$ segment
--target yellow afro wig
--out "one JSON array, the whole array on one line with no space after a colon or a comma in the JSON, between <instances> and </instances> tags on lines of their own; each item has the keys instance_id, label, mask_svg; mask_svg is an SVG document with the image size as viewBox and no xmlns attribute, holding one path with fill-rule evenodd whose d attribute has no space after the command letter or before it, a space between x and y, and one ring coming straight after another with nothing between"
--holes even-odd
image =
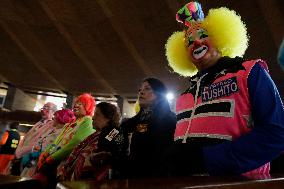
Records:
<instances>
[{"instance_id":1,"label":"yellow afro wig","mask_svg":"<svg viewBox=\"0 0 284 189\"><path fill-rule=\"evenodd\" d=\"M237 15L235 11L223 7L215 9L210 9L208 14L205 18L201 23L201 27L207 30L209 38L221 54L222 57L227 56L233 58L237 56L243 56L248 46L248 39L247 30L245 24L241 21L241 17ZM181 75L186 77L195 75L198 71L191 61L187 52L184 38L186 33L184 32L174 32L169 38L165 46L166 50L166 56L170 65L174 71Z\"/></svg>"},{"instance_id":2,"label":"yellow afro wig","mask_svg":"<svg viewBox=\"0 0 284 189\"><path fill-rule=\"evenodd\" d=\"M165 48L166 46L166 54L170 67L172 67L174 71L184 76L192 76L196 74L197 73L197 69L191 61L189 57L188 56L184 40L185 34L184 32L174 32L170 37L167 42Z\"/></svg>"}]
</instances>

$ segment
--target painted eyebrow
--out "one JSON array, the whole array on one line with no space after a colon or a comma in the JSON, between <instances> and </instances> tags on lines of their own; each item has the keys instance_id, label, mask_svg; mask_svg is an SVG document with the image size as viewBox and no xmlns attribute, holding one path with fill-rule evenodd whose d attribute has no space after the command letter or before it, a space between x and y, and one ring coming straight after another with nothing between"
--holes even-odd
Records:
<instances>
[{"instance_id":1,"label":"painted eyebrow","mask_svg":"<svg viewBox=\"0 0 284 189\"><path fill-rule=\"evenodd\" d=\"M193 41L194 40L192 35L191 35L187 37L189 38L188 39L191 41Z\"/></svg>"}]
</instances>

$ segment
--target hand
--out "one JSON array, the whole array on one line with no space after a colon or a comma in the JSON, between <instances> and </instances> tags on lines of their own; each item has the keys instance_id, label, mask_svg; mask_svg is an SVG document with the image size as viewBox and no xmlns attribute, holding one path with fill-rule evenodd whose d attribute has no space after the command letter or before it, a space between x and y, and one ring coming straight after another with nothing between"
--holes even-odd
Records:
<instances>
[{"instance_id":1,"label":"hand","mask_svg":"<svg viewBox=\"0 0 284 189\"><path fill-rule=\"evenodd\" d=\"M33 151L36 152L40 150L42 148L38 145L36 145L33 147Z\"/></svg>"},{"instance_id":2,"label":"hand","mask_svg":"<svg viewBox=\"0 0 284 189\"><path fill-rule=\"evenodd\" d=\"M42 152L39 157L38 163L39 162L44 162L45 160L49 155L47 152Z\"/></svg>"},{"instance_id":3,"label":"hand","mask_svg":"<svg viewBox=\"0 0 284 189\"><path fill-rule=\"evenodd\" d=\"M39 157L38 163L37 164L37 168L35 169L40 170L41 169L46 160L46 158L50 155L46 152L42 152L40 156Z\"/></svg>"},{"instance_id":4,"label":"hand","mask_svg":"<svg viewBox=\"0 0 284 189\"><path fill-rule=\"evenodd\" d=\"M55 161L53 157L51 156L49 156L47 157L45 162L48 164L53 164Z\"/></svg>"},{"instance_id":5,"label":"hand","mask_svg":"<svg viewBox=\"0 0 284 189\"><path fill-rule=\"evenodd\" d=\"M41 170L44 163L43 161L38 161L36 169L36 172L39 172Z\"/></svg>"}]
</instances>

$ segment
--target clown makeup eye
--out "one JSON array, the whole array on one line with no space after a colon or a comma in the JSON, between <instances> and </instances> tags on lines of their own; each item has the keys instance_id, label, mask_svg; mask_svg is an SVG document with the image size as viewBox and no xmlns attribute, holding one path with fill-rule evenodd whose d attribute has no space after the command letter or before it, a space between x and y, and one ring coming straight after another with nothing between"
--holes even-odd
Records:
<instances>
[{"instance_id":1,"label":"clown makeup eye","mask_svg":"<svg viewBox=\"0 0 284 189\"><path fill-rule=\"evenodd\" d=\"M202 33L200 37L200 39L207 38L209 36L205 33Z\"/></svg>"},{"instance_id":2,"label":"clown makeup eye","mask_svg":"<svg viewBox=\"0 0 284 189\"><path fill-rule=\"evenodd\" d=\"M204 30L200 29L199 31L198 29L198 34L200 39L207 38L208 36L208 34L206 30Z\"/></svg>"},{"instance_id":3,"label":"clown makeup eye","mask_svg":"<svg viewBox=\"0 0 284 189\"><path fill-rule=\"evenodd\" d=\"M188 38L188 46L192 45L194 41L194 39L192 35L189 35Z\"/></svg>"}]
</instances>

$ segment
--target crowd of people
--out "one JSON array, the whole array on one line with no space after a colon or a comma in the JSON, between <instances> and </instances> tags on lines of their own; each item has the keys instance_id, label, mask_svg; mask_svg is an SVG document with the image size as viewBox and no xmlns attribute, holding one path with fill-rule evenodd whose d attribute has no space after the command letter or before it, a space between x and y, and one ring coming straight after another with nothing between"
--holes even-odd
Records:
<instances>
[{"instance_id":1,"label":"crowd of people","mask_svg":"<svg viewBox=\"0 0 284 189\"><path fill-rule=\"evenodd\" d=\"M6 167L4 175L13 174L40 180L42 184L48 188L54 188L56 183L60 181L71 181L83 179L93 179L98 181L111 178L141 178L158 176L162 175L162 167L159 162L168 147L173 144L173 137L176 121L176 116L170 109L169 103L165 96L167 90L165 86L159 79L153 78L146 78L141 85L138 94L138 103L139 109L137 115L122 122L119 109L111 103L103 102L97 104L93 96L86 93L79 95L74 101L72 109L65 109L57 110L56 105L50 102L46 103L41 109L42 119L38 122L28 131L20 142L18 137L18 147L11 152L10 164L5 163ZM15 174L8 170L12 165L14 156L20 166L16 167L19 171Z\"/></svg>"},{"instance_id":2,"label":"crowd of people","mask_svg":"<svg viewBox=\"0 0 284 189\"><path fill-rule=\"evenodd\" d=\"M93 179L98 181L106 179L141 178L187 176L199 174L206 175L237 175L250 176L258 174L269 175L270 171L270 163L284 151L284 107L276 87L270 76L266 62L260 59L248 60L242 58L247 48L249 40L246 27L239 16L235 12L224 7L209 10L208 16L204 15L200 4L196 2L189 2L176 13L176 19L184 25L184 30L173 34L168 40L166 46L166 55L170 65L174 71L189 78L189 87L177 98L175 113L171 109L165 95L167 89L161 80L151 77L144 79L141 84L138 94L138 110L136 115L122 122L119 110L116 106L109 103L103 102L96 104L94 97L86 93L79 95L74 101L72 110L68 109L57 110L56 105L50 102L45 104L41 110L42 118L25 136L23 140L19 141L19 136L12 125L10 130L1 141L0 162L0 173L9 174L7 167L13 158L20 160L20 176L38 179L46 186L53 187L58 181L71 181L85 179ZM279 63L283 67L283 49L279 55Z\"/></svg>"}]
</instances>

